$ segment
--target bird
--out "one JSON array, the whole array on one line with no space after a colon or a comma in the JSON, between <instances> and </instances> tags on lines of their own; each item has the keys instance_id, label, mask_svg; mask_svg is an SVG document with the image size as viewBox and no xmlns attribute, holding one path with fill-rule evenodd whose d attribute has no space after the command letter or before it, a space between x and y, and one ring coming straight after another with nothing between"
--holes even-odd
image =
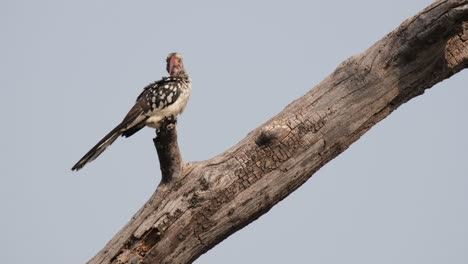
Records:
<instances>
[{"instance_id":1,"label":"bird","mask_svg":"<svg viewBox=\"0 0 468 264\"><path fill-rule=\"evenodd\" d=\"M183 112L186 106L191 93L191 80L188 74L184 69L182 55L178 53L170 53L166 59L166 69L170 76L165 77L146 86L136 100L135 104L129 111L123 120L82 157L70 170L77 171L87 164L95 159L110 145L120 136L126 137L130 137L141 129L146 126L159 129L165 119L172 119L176 120L177 116Z\"/></svg>"}]
</instances>

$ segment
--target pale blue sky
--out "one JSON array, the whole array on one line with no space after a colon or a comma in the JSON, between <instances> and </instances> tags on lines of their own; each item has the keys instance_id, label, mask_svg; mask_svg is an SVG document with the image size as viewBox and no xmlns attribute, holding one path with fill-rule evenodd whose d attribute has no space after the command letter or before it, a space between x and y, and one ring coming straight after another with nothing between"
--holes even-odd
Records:
<instances>
[{"instance_id":1,"label":"pale blue sky","mask_svg":"<svg viewBox=\"0 0 468 264\"><path fill-rule=\"evenodd\" d=\"M169 52L178 51L184 55L186 67L193 79L193 95L179 123L179 141L184 161L205 160L222 152L243 138L248 132L273 116L332 72L341 61L362 51L433 1L428 0L404 1L363 0L349 1L202 1L124 1L0 0L0 112L2 123L0 178L0 259L5 263L84 263L97 253L151 195L160 180L159 166L152 142L153 130L147 128L128 139L120 139L95 161L76 174L69 169L82 155L121 120L145 85L166 75L164 61ZM466 70L437 85L421 96L404 105L376 126L345 152L325 166L297 191L255 222L232 236L198 259L195 263L320 263L324 264L353 263L453 263L468 264L468 122L465 117L468 112L468 78Z\"/></svg>"}]
</instances>

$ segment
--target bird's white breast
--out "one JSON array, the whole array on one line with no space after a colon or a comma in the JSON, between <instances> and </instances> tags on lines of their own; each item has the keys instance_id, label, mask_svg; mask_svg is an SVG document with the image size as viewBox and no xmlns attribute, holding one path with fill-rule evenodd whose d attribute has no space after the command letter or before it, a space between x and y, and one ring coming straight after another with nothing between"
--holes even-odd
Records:
<instances>
[{"instance_id":1,"label":"bird's white breast","mask_svg":"<svg viewBox=\"0 0 468 264\"><path fill-rule=\"evenodd\" d=\"M181 92L179 96L175 102L165 108L161 109L156 109L148 115L150 116L146 121L146 125L155 128L160 128L160 123L164 118L173 116L175 117L183 112L186 106L190 96L191 92L191 84L192 83L188 82L185 88L181 88Z\"/></svg>"}]
</instances>

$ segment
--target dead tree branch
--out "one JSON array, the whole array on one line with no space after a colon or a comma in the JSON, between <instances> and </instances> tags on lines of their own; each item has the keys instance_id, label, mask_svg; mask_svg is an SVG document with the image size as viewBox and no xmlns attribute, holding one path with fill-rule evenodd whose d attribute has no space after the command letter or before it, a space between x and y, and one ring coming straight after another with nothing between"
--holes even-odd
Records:
<instances>
[{"instance_id":1,"label":"dead tree branch","mask_svg":"<svg viewBox=\"0 0 468 264\"><path fill-rule=\"evenodd\" d=\"M88 263L189 263L230 235L255 220L309 179L313 173L342 152L374 125L388 115L399 106L468 66L468 0L447 0L435 2L415 16L402 23L399 27L361 54L347 59L328 77L302 97L294 101L276 116L251 132L246 138L219 156L202 162L182 164L176 143L175 129L161 132L155 143L159 154L163 173L163 182L149 200L98 254Z\"/></svg>"},{"instance_id":2,"label":"dead tree branch","mask_svg":"<svg viewBox=\"0 0 468 264\"><path fill-rule=\"evenodd\" d=\"M161 184L165 184L173 180L177 180L180 176L183 162L181 156L177 140L176 121L175 119L165 119L161 128L156 132L157 136L153 140L158 155L162 178L161 180Z\"/></svg>"}]
</instances>

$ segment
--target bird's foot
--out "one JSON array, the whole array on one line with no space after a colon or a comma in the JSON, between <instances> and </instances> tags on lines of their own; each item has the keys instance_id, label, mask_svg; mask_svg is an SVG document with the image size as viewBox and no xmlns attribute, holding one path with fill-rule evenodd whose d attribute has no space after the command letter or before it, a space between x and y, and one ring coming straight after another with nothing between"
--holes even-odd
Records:
<instances>
[{"instance_id":1,"label":"bird's foot","mask_svg":"<svg viewBox=\"0 0 468 264\"><path fill-rule=\"evenodd\" d=\"M173 124L177 123L177 117L175 116L168 116L170 117L166 117L166 122L171 123L175 123Z\"/></svg>"},{"instance_id":2,"label":"bird's foot","mask_svg":"<svg viewBox=\"0 0 468 264\"><path fill-rule=\"evenodd\" d=\"M158 124L160 125L159 128L156 128L156 134L157 134L163 131L171 130L175 129L177 121L177 117L171 116L167 117L166 117Z\"/></svg>"},{"instance_id":3,"label":"bird's foot","mask_svg":"<svg viewBox=\"0 0 468 264\"><path fill-rule=\"evenodd\" d=\"M177 122L177 117L173 116L169 116L171 117L166 117L165 121L164 122L166 125L167 129L174 129Z\"/></svg>"}]
</instances>

